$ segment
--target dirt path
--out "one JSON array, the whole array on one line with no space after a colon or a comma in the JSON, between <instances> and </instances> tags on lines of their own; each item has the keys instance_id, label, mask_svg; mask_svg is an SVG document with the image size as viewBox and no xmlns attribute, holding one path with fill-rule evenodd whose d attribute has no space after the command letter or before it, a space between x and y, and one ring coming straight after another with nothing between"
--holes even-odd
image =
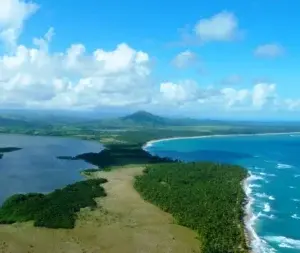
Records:
<instances>
[{"instance_id":1,"label":"dirt path","mask_svg":"<svg viewBox=\"0 0 300 253\"><path fill-rule=\"evenodd\" d=\"M144 201L133 188L133 180L135 175L142 173L143 168L137 167L116 170L109 172L97 172L94 176L107 178L109 182L103 185L108 194L107 197L98 200L101 207L92 211L83 209L74 230L54 230L38 228L33 228L31 223L0 226L0 252L5 253L117 253L186 253L199 252L199 242L196 238L196 233L184 227L173 224L171 215L164 212L155 206Z\"/></svg>"}]
</instances>

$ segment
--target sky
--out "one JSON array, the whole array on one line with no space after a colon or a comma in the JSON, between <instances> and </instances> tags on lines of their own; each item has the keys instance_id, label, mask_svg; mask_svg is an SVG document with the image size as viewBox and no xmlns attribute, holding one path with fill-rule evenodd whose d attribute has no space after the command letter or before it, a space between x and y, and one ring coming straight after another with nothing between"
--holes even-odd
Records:
<instances>
[{"instance_id":1,"label":"sky","mask_svg":"<svg viewBox=\"0 0 300 253\"><path fill-rule=\"evenodd\" d=\"M209 1L189 0L182 1L158 0L147 1L129 0L50 0L0 0L0 108L27 108L34 109L116 111L146 110L161 114L211 118L262 119L297 119L300 111L300 36L299 29L300 17L299 12L300 4L298 0L283 1L277 0L213 0Z\"/></svg>"}]
</instances>

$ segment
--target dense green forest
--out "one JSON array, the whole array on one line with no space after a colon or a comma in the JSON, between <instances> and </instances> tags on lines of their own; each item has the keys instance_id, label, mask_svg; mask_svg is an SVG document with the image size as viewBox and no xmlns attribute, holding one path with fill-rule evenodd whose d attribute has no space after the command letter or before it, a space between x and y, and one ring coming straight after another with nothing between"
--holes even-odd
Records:
<instances>
[{"instance_id":1,"label":"dense green forest","mask_svg":"<svg viewBox=\"0 0 300 253\"><path fill-rule=\"evenodd\" d=\"M235 253L248 252L244 231L243 217L244 217L243 205L245 200L245 195L241 185L242 180L247 177L247 171L239 166L225 165L207 162L191 163L179 163L159 164L147 166L143 175L136 178L135 187L144 199L158 206L163 210L172 214L178 224L188 227L198 232L202 251L204 253Z\"/></svg>"},{"instance_id":2,"label":"dense green forest","mask_svg":"<svg viewBox=\"0 0 300 253\"><path fill-rule=\"evenodd\" d=\"M144 150L141 145L135 144L112 144L107 146L104 150L98 153L86 153L78 155L74 157L69 157L63 156L57 157L60 159L83 160L100 168L105 169L112 166L124 166L130 164L141 164L164 163L170 162L174 161L167 158L161 158L157 156L153 156Z\"/></svg>"},{"instance_id":3,"label":"dense green forest","mask_svg":"<svg viewBox=\"0 0 300 253\"><path fill-rule=\"evenodd\" d=\"M6 200L0 209L0 223L5 224L9 224L17 222L34 221L34 226L53 228L73 228L75 224L76 214L81 208L88 207L97 207L94 198L107 196L104 190L104 188L100 185L108 181L105 179L99 178L101 179L92 179L78 182L68 185L62 189L58 189L48 194L31 193L27 194L16 194Z\"/></svg>"}]
</instances>

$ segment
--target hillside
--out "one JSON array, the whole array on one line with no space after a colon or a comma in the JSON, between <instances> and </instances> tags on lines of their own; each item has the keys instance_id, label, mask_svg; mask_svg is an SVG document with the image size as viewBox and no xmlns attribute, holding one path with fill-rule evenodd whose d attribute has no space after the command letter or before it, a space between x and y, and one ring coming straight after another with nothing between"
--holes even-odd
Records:
<instances>
[{"instance_id":1,"label":"hillside","mask_svg":"<svg viewBox=\"0 0 300 253\"><path fill-rule=\"evenodd\" d=\"M178 126L193 126L203 124L201 120L186 118L176 118L178 119L172 118L164 117L153 114L146 111L138 111L136 112L122 117L116 118L97 120L90 121L83 124L86 125L91 125L99 127L127 128L134 127L157 127ZM207 122L209 121L204 121Z\"/></svg>"},{"instance_id":2,"label":"hillside","mask_svg":"<svg viewBox=\"0 0 300 253\"><path fill-rule=\"evenodd\" d=\"M142 127L153 128L158 128L172 126L193 126L203 124L200 120L185 118L177 119L159 116L145 111L138 111L129 115L112 118L103 118L97 119L85 118L79 114L77 115L72 114L68 115L55 114L51 112L44 112L44 115L40 112L35 113L24 111L21 112L18 111L14 112L4 112L0 113L0 127L14 127L29 128L33 127L35 128L39 127L46 128L51 125L66 125L83 128L94 128L92 129L101 128L117 129L124 128L138 128Z\"/></svg>"},{"instance_id":3,"label":"hillside","mask_svg":"<svg viewBox=\"0 0 300 253\"><path fill-rule=\"evenodd\" d=\"M152 114L148 112L144 111L138 111L134 113L121 118L119 119L125 123L140 125L144 125L163 126L168 125L168 124L170 120L166 118Z\"/></svg>"}]
</instances>

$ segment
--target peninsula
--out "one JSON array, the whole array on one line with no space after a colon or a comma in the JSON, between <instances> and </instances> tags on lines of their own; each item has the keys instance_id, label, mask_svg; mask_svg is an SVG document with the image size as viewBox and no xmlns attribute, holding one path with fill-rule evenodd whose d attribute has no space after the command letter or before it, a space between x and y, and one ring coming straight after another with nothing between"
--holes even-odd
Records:
<instances>
[{"instance_id":1,"label":"peninsula","mask_svg":"<svg viewBox=\"0 0 300 253\"><path fill-rule=\"evenodd\" d=\"M187 119L168 119L145 112L139 112L121 118L81 123L55 124L44 126L40 123L35 127L29 126L1 128L2 133L20 133L34 135L53 135L98 141L105 145L105 149L98 153L87 153L74 156L59 156L58 159L84 160L94 167L81 172L87 179L47 194L17 194L6 200L0 209L0 232L5 243L0 248L1 253L7 252L11 249L21 247L35 253L43 252L49 246L49 252L85 252L101 251L114 253L119 252L133 252L136 248L150 252L196 252L209 253L250 252L245 235L244 208L247 201L241 182L247 177L247 171L242 167L208 162L186 163L152 155L145 150L145 145L154 140L169 138L242 134L256 134L298 132L300 128L295 125L274 125L270 128L262 124L257 124L203 121ZM65 240L71 242L67 250L64 245ZM54 233L52 228L57 228ZM53 248L54 243L58 248Z\"/></svg>"}]
</instances>

